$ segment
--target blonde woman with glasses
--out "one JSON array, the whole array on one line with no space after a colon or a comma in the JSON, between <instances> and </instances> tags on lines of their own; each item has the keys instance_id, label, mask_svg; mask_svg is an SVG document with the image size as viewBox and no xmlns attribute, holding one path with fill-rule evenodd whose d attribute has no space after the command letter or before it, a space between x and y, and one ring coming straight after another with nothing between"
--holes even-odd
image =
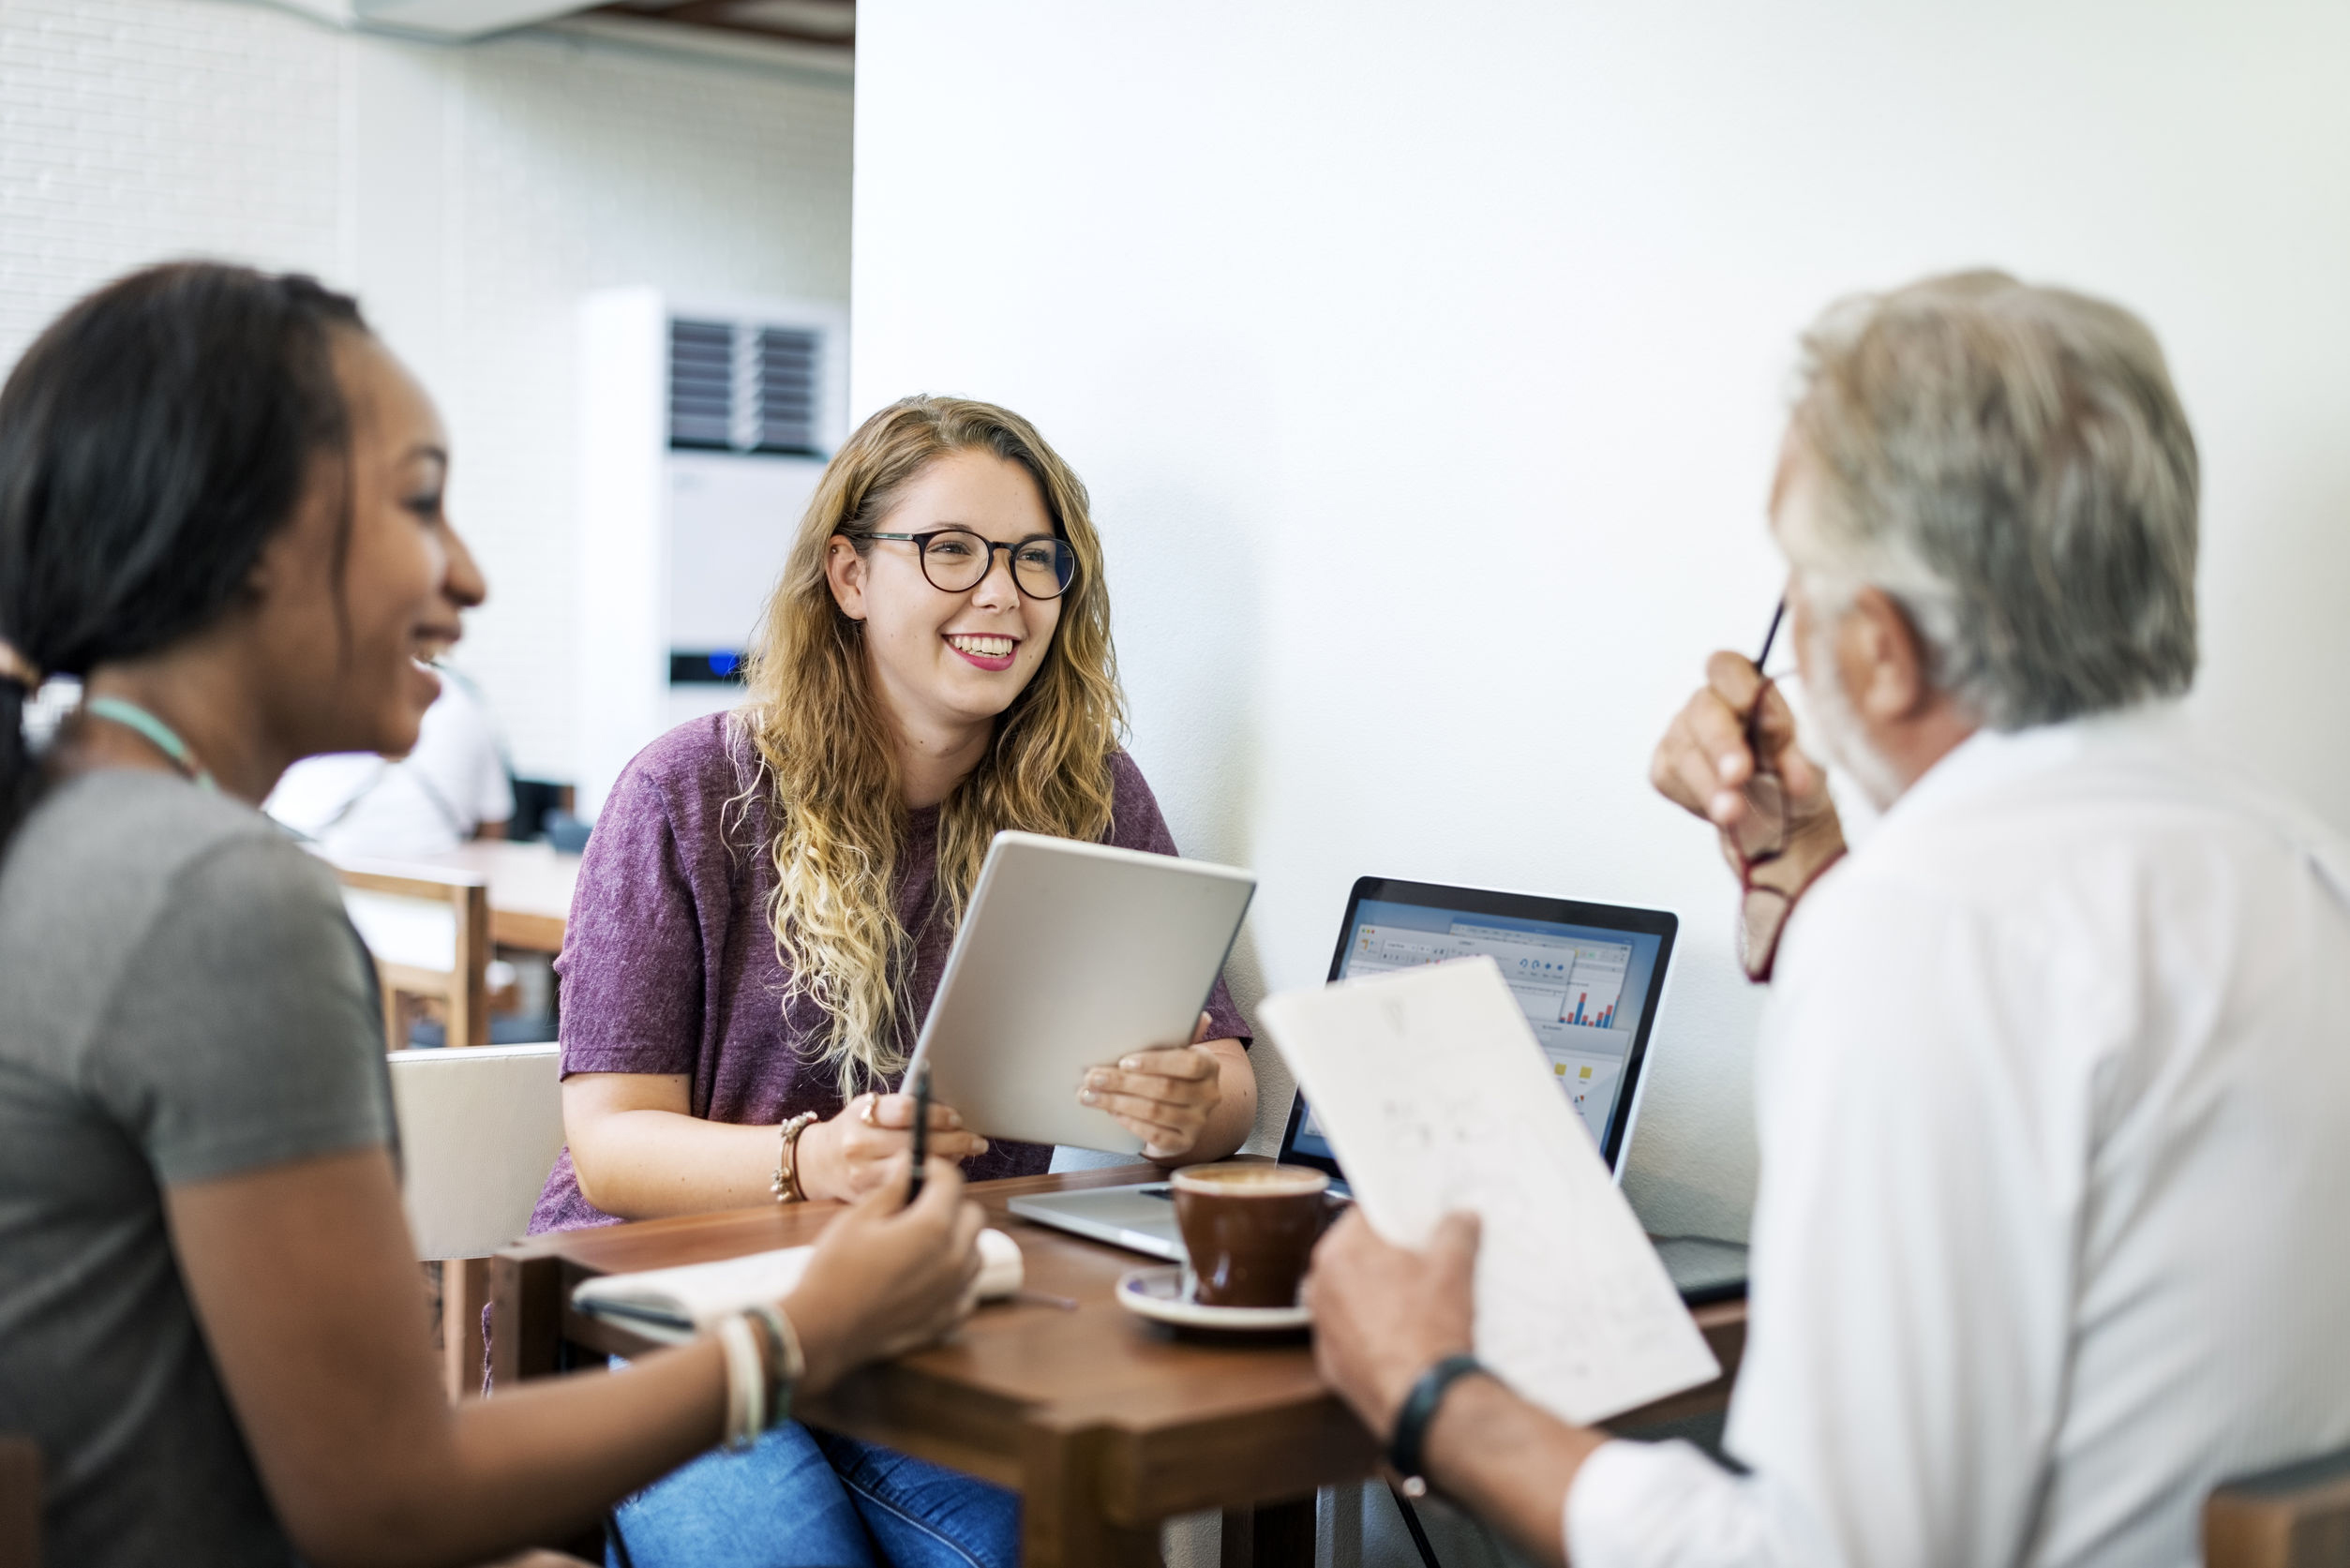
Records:
<instances>
[{"instance_id":1,"label":"blonde woman with glasses","mask_svg":"<svg viewBox=\"0 0 2350 1568\"><path fill-rule=\"evenodd\" d=\"M1172 854L1175 844L1142 773L1117 744L1122 715L1101 550L1082 482L1025 419L984 402L913 396L870 417L831 462L802 520L750 665L746 705L674 729L632 761L602 811L583 865L560 970L568 1149L556 1164L532 1225L541 1231L771 1202L855 1198L873 1189L909 1148L912 1100L895 1090L992 836L1008 828ZM618 1513L621 1539L637 1564L1010 1564L1018 1559L1018 1501L1010 1493L880 1448L789 1426L746 1455L711 1456L639 1496ZM1220 981L1195 1039L1105 1064L1070 1091L1117 1119L1165 1166L1224 1157L1249 1134L1256 1103L1245 1026ZM935 1105L929 1146L980 1179L1043 1172L1050 1148L987 1142Z\"/></svg>"}]
</instances>

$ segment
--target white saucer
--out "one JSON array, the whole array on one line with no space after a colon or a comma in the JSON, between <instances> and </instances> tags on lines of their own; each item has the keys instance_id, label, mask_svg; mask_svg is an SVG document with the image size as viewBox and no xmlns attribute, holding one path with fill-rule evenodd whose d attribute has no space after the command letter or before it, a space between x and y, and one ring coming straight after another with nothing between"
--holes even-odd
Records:
<instances>
[{"instance_id":1,"label":"white saucer","mask_svg":"<svg viewBox=\"0 0 2350 1568\"><path fill-rule=\"evenodd\" d=\"M1119 1306L1138 1315L1179 1327L1219 1330L1267 1331L1304 1328L1311 1323L1310 1312L1301 1305L1280 1307L1236 1307L1207 1306L1192 1300L1185 1289L1180 1265L1131 1269L1121 1276L1114 1292Z\"/></svg>"}]
</instances>

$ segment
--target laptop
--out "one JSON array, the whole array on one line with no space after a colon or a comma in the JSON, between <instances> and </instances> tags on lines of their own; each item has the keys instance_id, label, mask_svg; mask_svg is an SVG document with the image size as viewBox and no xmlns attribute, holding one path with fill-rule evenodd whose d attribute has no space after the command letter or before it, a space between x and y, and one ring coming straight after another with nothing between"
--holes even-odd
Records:
<instances>
[{"instance_id":1,"label":"laptop","mask_svg":"<svg viewBox=\"0 0 2350 1568\"><path fill-rule=\"evenodd\" d=\"M1677 932L1677 918L1670 913L1499 891L1364 876L1353 888L1328 977L1331 981L1478 954L1494 958L1521 1005L1556 1081L1619 1182L1639 1107L1646 1053ZM1169 1261L1184 1257L1168 1185L1154 1183L1014 1198L1009 1207L1022 1217ZM1744 1293L1745 1248L1699 1236L1653 1238L1685 1302L1694 1305ZM1302 1093L1293 1103L1278 1158L1324 1170L1341 1197L1347 1192L1343 1172Z\"/></svg>"}]
</instances>

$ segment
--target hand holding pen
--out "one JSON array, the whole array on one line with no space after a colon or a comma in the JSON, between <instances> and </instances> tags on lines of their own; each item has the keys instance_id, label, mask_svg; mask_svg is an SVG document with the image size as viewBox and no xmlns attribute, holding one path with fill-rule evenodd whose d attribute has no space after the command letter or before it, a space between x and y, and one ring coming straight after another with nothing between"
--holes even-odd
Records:
<instances>
[{"instance_id":1,"label":"hand holding pen","mask_svg":"<svg viewBox=\"0 0 2350 1568\"><path fill-rule=\"evenodd\" d=\"M894 1197L903 1191L898 1164L912 1153L917 1118L913 1083L899 1093L864 1092L853 1097L836 1116L809 1127L800 1138L800 1164L802 1188L811 1198L853 1201L886 1185ZM958 1161L986 1153L991 1144L966 1128L956 1113L934 1095L921 1122L927 1128L921 1154Z\"/></svg>"}]
</instances>

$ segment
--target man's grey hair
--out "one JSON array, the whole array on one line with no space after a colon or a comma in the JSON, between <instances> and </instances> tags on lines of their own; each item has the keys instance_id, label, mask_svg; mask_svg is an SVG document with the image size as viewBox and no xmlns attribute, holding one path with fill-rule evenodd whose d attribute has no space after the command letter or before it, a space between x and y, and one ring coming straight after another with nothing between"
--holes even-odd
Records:
<instances>
[{"instance_id":1,"label":"man's grey hair","mask_svg":"<svg viewBox=\"0 0 2350 1568\"><path fill-rule=\"evenodd\" d=\"M1901 605L1927 651L1929 679L1992 728L2012 731L2186 691L2196 669L2197 451L2160 348L2147 325L2119 306L2066 291L2025 285L2000 273L1976 272L1924 280L1892 292L1853 297L1830 307L1806 335L1792 430L1819 477L1816 539L1787 542L1801 574L1833 594L1876 586Z\"/></svg>"}]
</instances>

